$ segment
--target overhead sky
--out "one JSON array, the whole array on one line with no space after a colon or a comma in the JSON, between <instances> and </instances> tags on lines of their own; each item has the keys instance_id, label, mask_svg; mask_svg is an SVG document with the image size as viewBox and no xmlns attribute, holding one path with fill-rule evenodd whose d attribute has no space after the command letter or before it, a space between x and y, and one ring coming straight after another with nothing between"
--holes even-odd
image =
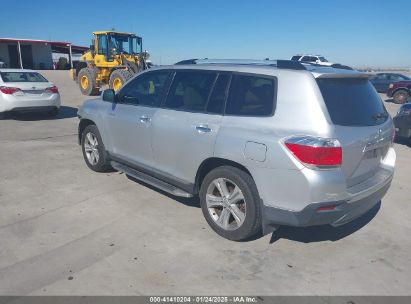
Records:
<instances>
[{"instance_id":1,"label":"overhead sky","mask_svg":"<svg viewBox=\"0 0 411 304\"><path fill-rule=\"evenodd\" d=\"M207 58L288 59L293 55L299 53L322 54L331 61L361 67L411 67L411 24L410 20L411 0L370 0L312 1L228 0L150 0L94 1L88 0L54 1L56 0L34 1L8 1L0 19L0 37L27 38L71 42L75 44L89 46L92 36L90 32L114 28L120 31L131 31L143 37L144 48L151 54L154 63L167 64L190 58Z\"/></svg>"}]
</instances>

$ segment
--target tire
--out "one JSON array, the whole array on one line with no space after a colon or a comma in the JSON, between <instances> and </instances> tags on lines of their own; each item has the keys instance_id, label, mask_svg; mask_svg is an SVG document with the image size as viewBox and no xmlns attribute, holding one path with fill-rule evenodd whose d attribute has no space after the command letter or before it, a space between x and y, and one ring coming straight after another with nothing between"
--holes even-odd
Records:
<instances>
[{"instance_id":1,"label":"tire","mask_svg":"<svg viewBox=\"0 0 411 304\"><path fill-rule=\"evenodd\" d=\"M235 241L244 241L262 233L262 225L260 199L255 183L251 176L247 173L237 168L229 166L221 166L209 172L205 177L201 185L200 194L200 202L203 214L210 227L218 234L227 239ZM228 199L221 199L221 189L228 194ZM237 186L240 191L234 191ZM221 187L225 182L226 188ZM236 218L234 214L241 215ZM233 193L237 193L236 197Z\"/></svg>"},{"instance_id":2,"label":"tire","mask_svg":"<svg viewBox=\"0 0 411 304\"><path fill-rule=\"evenodd\" d=\"M78 76L78 81L80 90L83 95L91 96L96 95L99 93L99 89L96 85L96 74L94 70L90 68L84 68L79 71Z\"/></svg>"},{"instance_id":3,"label":"tire","mask_svg":"<svg viewBox=\"0 0 411 304\"><path fill-rule=\"evenodd\" d=\"M117 92L131 77L132 79L133 74L128 71L124 69L119 69L115 70L111 73L109 81L109 87L112 89Z\"/></svg>"},{"instance_id":4,"label":"tire","mask_svg":"<svg viewBox=\"0 0 411 304\"><path fill-rule=\"evenodd\" d=\"M393 98L394 102L398 104L402 104L406 103L409 97L410 97L407 91L405 90L399 90L394 93Z\"/></svg>"},{"instance_id":5,"label":"tire","mask_svg":"<svg viewBox=\"0 0 411 304\"><path fill-rule=\"evenodd\" d=\"M92 170L98 172L103 172L107 171L111 169L105 148L100 134L98 128L94 125L88 125L83 131L81 135L81 145L84 159L88 167ZM97 140L97 143L94 141Z\"/></svg>"}]
</instances>

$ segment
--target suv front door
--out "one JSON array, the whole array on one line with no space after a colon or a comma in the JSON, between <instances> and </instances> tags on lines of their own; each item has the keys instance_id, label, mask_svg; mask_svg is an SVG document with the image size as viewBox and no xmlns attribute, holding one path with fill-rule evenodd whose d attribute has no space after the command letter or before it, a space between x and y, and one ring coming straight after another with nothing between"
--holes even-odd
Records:
<instances>
[{"instance_id":1,"label":"suv front door","mask_svg":"<svg viewBox=\"0 0 411 304\"><path fill-rule=\"evenodd\" d=\"M162 99L170 72L166 70L160 70L158 71L149 71L133 79L124 86L119 92L117 96L118 102L109 107L106 114L106 132L109 138L110 146L108 150L114 160L118 160L135 166L150 166L152 163L151 132L152 119Z\"/></svg>"},{"instance_id":2,"label":"suv front door","mask_svg":"<svg viewBox=\"0 0 411 304\"><path fill-rule=\"evenodd\" d=\"M214 145L220 125L229 82L232 75L226 73L219 73L212 71L204 71L193 70L189 71L177 71L175 75L163 107L154 113L152 136L153 154L157 169L170 175L179 182L178 186L191 186L194 182L196 172L203 160L213 156Z\"/></svg>"}]
</instances>

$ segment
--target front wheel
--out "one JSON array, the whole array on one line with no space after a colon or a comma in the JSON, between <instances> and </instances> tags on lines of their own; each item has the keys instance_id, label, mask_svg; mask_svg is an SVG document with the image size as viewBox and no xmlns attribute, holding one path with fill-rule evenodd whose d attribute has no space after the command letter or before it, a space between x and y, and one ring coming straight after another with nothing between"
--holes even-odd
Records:
<instances>
[{"instance_id":1,"label":"front wheel","mask_svg":"<svg viewBox=\"0 0 411 304\"><path fill-rule=\"evenodd\" d=\"M99 89L96 85L96 74L94 70L90 68L84 68L79 71L78 78L79 87L82 94L85 95L89 96L98 95L99 91Z\"/></svg>"},{"instance_id":2,"label":"front wheel","mask_svg":"<svg viewBox=\"0 0 411 304\"><path fill-rule=\"evenodd\" d=\"M109 87L112 89L116 92L132 77L132 75L128 70L122 69L118 69L116 70L115 70L111 73L109 81Z\"/></svg>"},{"instance_id":3,"label":"front wheel","mask_svg":"<svg viewBox=\"0 0 411 304\"><path fill-rule=\"evenodd\" d=\"M399 90L394 93L393 98L394 102L398 104L402 104L406 103L408 98L410 97L407 91L405 90Z\"/></svg>"},{"instance_id":4,"label":"front wheel","mask_svg":"<svg viewBox=\"0 0 411 304\"><path fill-rule=\"evenodd\" d=\"M249 174L237 168L229 166L223 166L215 169L207 174L202 183L200 191L200 202L203 214L210 227L217 233L225 238L236 241L246 240L260 233L262 228L261 219L261 211L258 192L253 179Z\"/></svg>"},{"instance_id":5,"label":"front wheel","mask_svg":"<svg viewBox=\"0 0 411 304\"><path fill-rule=\"evenodd\" d=\"M85 161L88 167L92 170L98 172L102 172L106 171L110 169L110 167L106 151L100 134L98 128L94 125L88 125L84 130L81 137L81 143L83 155Z\"/></svg>"}]
</instances>

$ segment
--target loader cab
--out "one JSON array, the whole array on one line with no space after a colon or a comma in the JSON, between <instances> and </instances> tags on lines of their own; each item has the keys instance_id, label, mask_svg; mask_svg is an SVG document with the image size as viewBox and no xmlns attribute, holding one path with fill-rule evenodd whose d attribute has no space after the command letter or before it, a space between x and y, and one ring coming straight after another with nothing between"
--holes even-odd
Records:
<instances>
[{"instance_id":1,"label":"loader cab","mask_svg":"<svg viewBox=\"0 0 411 304\"><path fill-rule=\"evenodd\" d=\"M94 35L95 46L94 48L96 56L101 58L95 58L97 59L96 63L102 62L103 57L105 61L110 62L114 61L117 55L122 54L129 56L133 56L138 54L142 52L142 38L130 33L106 32L95 32Z\"/></svg>"}]
</instances>

